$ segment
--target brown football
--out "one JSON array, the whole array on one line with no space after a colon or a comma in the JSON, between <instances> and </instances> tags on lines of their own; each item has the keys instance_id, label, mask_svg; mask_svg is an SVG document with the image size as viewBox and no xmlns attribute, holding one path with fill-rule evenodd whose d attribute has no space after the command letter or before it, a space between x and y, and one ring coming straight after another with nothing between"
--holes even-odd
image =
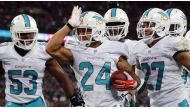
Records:
<instances>
[{"instance_id":1,"label":"brown football","mask_svg":"<svg viewBox=\"0 0 190 109\"><path fill-rule=\"evenodd\" d=\"M111 76L111 80L110 78L112 84L113 83L114 83L115 80L128 80L127 74L126 76L123 71L118 71L120 70L113 72Z\"/></svg>"}]
</instances>

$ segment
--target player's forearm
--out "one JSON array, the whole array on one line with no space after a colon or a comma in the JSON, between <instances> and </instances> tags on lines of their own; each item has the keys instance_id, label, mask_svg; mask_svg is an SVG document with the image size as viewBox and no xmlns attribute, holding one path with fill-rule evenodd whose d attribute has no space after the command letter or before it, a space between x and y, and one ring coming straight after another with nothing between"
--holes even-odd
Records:
<instances>
[{"instance_id":1,"label":"player's forearm","mask_svg":"<svg viewBox=\"0 0 190 109\"><path fill-rule=\"evenodd\" d=\"M64 72L63 74L63 71L61 71L57 69L53 71L51 71L51 73L58 81L60 85L63 89L67 98L69 98L73 96L74 94L74 87L73 83L70 79L69 76ZM53 73L55 74L52 74Z\"/></svg>"},{"instance_id":2,"label":"player's forearm","mask_svg":"<svg viewBox=\"0 0 190 109\"><path fill-rule=\"evenodd\" d=\"M74 106L84 106L85 103L82 97L81 93L75 90L74 89L74 85L72 81L70 80L68 76L64 76L66 77L61 77L64 79L60 80L60 84L62 88L63 88L67 98L71 100L70 101L72 105L72 106L76 107Z\"/></svg>"},{"instance_id":3,"label":"player's forearm","mask_svg":"<svg viewBox=\"0 0 190 109\"><path fill-rule=\"evenodd\" d=\"M46 48L46 51L51 55L55 55L58 51L62 51L60 50L62 47L62 42L64 38L74 27L78 27L79 26L81 22L80 18L82 11L80 7L76 6L73 7L75 8L73 8L71 17L68 21L68 22L65 26L55 33L51 40L49 42Z\"/></svg>"},{"instance_id":4,"label":"player's forearm","mask_svg":"<svg viewBox=\"0 0 190 109\"><path fill-rule=\"evenodd\" d=\"M61 81L59 81L59 82L65 93L67 98L69 98L73 96L74 94L74 86L72 82L69 78L70 77L67 76L63 77Z\"/></svg>"},{"instance_id":5,"label":"player's forearm","mask_svg":"<svg viewBox=\"0 0 190 109\"><path fill-rule=\"evenodd\" d=\"M63 41L64 37L68 35L68 34L71 30L71 28L69 28L66 24L65 26L55 33L48 43L46 47L46 51L50 54L52 54L60 49L62 46Z\"/></svg>"},{"instance_id":6,"label":"player's forearm","mask_svg":"<svg viewBox=\"0 0 190 109\"><path fill-rule=\"evenodd\" d=\"M141 83L141 79L136 75L134 71L130 72L127 73L133 78L133 79L137 81L138 85L142 84Z\"/></svg>"},{"instance_id":7,"label":"player's forearm","mask_svg":"<svg viewBox=\"0 0 190 109\"><path fill-rule=\"evenodd\" d=\"M189 52L180 52L182 53L178 53L177 56L176 54L174 58L177 62L178 63L183 66L190 71L190 56Z\"/></svg>"},{"instance_id":8,"label":"player's forearm","mask_svg":"<svg viewBox=\"0 0 190 109\"><path fill-rule=\"evenodd\" d=\"M53 60L48 60L46 63L46 69L54 78L55 76L56 81L57 79L60 85L64 90L64 93L65 91L67 97L71 97L74 93L74 89L73 82L72 82L67 74L63 68L62 70L62 67L56 62L58 61L56 61L52 59Z\"/></svg>"},{"instance_id":9,"label":"player's forearm","mask_svg":"<svg viewBox=\"0 0 190 109\"><path fill-rule=\"evenodd\" d=\"M119 61L117 64L117 66L119 70L127 72L133 79L137 81L138 85L140 85L141 81L140 79L135 73L133 69L125 59L124 61L121 57Z\"/></svg>"},{"instance_id":10,"label":"player's forearm","mask_svg":"<svg viewBox=\"0 0 190 109\"><path fill-rule=\"evenodd\" d=\"M135 74L139 77L141 82L138 88L137 89L137 90L141 90L139 89L143 86L144 82L144 77L145 77L142 71L136 67L135 70Z\"/></svg>"}]
</instances>

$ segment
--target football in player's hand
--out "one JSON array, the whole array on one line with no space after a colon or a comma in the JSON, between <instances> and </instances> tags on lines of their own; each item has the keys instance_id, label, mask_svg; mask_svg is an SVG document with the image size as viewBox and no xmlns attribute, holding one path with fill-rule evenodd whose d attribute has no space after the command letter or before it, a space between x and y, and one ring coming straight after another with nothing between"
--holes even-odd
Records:
<instances>
[{"instance_id":1,"label":"football in player's hand","mask_svg":"<svg viewBox=\"0 0 190 109\"><path fill-rule=\"evenodd\" d=\"M111 81L111 84L113 84L115 80L128 80L128 78L126 74L125 75L123 71L117 70L119 71L116 71L112 73L110 81Z\"/></svg>"}]
</instances>

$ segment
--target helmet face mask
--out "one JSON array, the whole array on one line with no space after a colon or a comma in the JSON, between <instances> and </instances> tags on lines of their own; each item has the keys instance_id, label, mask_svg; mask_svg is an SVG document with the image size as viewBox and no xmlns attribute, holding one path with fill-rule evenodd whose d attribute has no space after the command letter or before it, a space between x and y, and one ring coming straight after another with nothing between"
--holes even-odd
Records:
<instances>
[{"instance_id":1,"label":"helmet face mask","mask_svg":"<svg viewBox=\"0 0 190 109\"><path fill-rule=\"evenodd\" d=\"M93 36L92 32L92 28L88 27L81 27L74 29L74 33L73 33L75 37L78 42L79 43L83 45L87 45L87 47L89 43L90 45L92 38L92 34Z\"/></svg>"},{"instance_id":2,"label":"helmet face mask","mask_svg":"<svg viewBox=\"0 0 190 109\"><path fill-rule=\"evenodd\" d=\"M139 31L138 29L139 32L138 33L140 37L145 38L153 37L153 36L155 32L155 26L156 26L155 22L152 22L147 21L143 22L139 22L138 27Z\"/></svg>"},{"instance_id":3,"label":"helmet face mask","mask_svg":"<svg viewBox=\"0 0 190 109\"><path fill-rule=\"evenodd\" d=\"M122 9L118 8L112 8L110 9L105 13L104 18L106 21L106 31L105 35L108 39L113 41L117 41L126 37L128 32L129 22L127 14Z\"/></svg>"},{"instance_id":4,"label":"helmet face mask","mask_svg":"<svg viewBox=\"0 0 190 109\"><path fill-rule=\"evenodd\" d=\"M182 27L178 24L170 24L169 33L171 35L178 36L179 34L179 29Z\"/></svg>"},{"instance_id":5,"label":"helmet face mask","mask_svg":"<svg viewBox=\"0 0 190 109\"><path fill-rule=\"evenodd\" d=\"M35 21L32 17L28 15L22 14L17 16L12 20L10 30L12 34L12 40L14 43L14 45L24 50L31 50L34 46L36 44L38 31L37 25Z\"/></svg>"},{"instance_id":6,"label":"helmet face mask","mask_svg":"<svg viewBox=\"0 0 190 109\"><path fill-rule=\"evenodd\" d=\"M15 33L14 36L15 36L13 40L15 41L13 42L17 42L15 44L16 46L25 50L29 50L33 47L36 42L36 37L37 39L36 34L37 33Z\"/></svg>"},{"instance_id":7,"label":"helmet face mask","mask_svg":"<svg viewBox=\"0 0 190 109\"><path fill-rule=\"evenodd\" d=\"M128 28L125 26L125 22L107 22L106 25L106 31L105 36L106 36L111 40L119 40L124 37L125 37L125 28Z\"/></svg>"}]
</instances>

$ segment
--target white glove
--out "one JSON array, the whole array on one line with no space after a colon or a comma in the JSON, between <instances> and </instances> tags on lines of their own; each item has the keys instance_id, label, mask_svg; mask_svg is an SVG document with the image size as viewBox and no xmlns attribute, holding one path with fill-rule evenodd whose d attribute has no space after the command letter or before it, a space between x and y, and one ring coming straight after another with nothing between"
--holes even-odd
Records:
<instances>
[{"instance_id":1,"label":"white glove","mask_svg":"<svg viewBox=\"0 0 190 109\"><path fill-rule=\"evenodd\" d=\"M80 17L80 16L82 12L81 7L75 6L73 7L75 8L73 8L71 17L68 21L68 22L72 27L76 27L80 25L81 22Z\"/></svg>"}]
</instances>

